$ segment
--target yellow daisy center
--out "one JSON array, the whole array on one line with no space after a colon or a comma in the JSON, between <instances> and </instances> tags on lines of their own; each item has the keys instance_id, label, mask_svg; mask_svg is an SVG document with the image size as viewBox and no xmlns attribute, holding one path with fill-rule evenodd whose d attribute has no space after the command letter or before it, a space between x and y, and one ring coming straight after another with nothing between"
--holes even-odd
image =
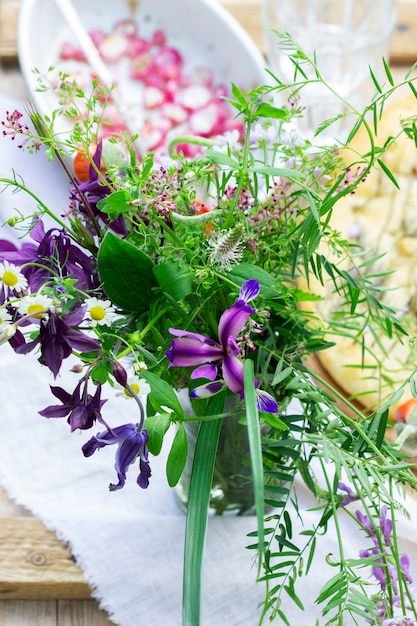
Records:
<instances>
[{"instance_id":1,"label":"yellow daisy center","mask_svg":"<svg viewBox=\"0 0 417 626\"><path fill-rule=\"evenodd\" d=\"M3 275L2 279L4 283L5 284L10 287L14 287L18 282L18 278L16 274L9 270L6 270Z\"/></svg>"},{"instance_id":2,"label":"yellow daisy center","mask_svg":"<svg viewBox=\"0 0 417 626\"><path fill-rule=\"evenodd\" d=\"M129 385L133 392L137 395L140 393L140 388L139 384L135 383L129 383ZM124 392L128 397L132 397L132 395L129 390L125 388L124 391Z\"/></svg>"},{"instance_id":3,"label":"yellow daisy center","mask_svg":"<svg viewBox=\"0 0 417 626\"><path fill-rule=\"evenodd\" d=\"M29 305L27 310L28 314L34 317L40 318L43 314L45 311L45 309L43 305L39 303L34 303L36 304Z\"/></svg>"},{"instance_id":4,"label":"yellow daisy center","mask_svg":"<svg viewBox=\"0 0 417 626\"><path fill-rule=\"evenodd\" d=\"M101 306L98 305L93 307L90 310L90 315L93 320L98 321L102 320L105 317L106 313L105 309Z\"/></svg>"}]
</instances>

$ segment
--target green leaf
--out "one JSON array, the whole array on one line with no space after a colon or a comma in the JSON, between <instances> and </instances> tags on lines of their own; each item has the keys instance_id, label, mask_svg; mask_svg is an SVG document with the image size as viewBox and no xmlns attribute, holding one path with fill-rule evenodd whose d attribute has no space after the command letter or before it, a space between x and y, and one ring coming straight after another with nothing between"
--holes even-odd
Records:
<instances>
[{"instance_id":1,"label":"green leaf","mask_svg":"<svg viewBox=\"0 0 417 626\"><path fill-rule=\"evenodd\" d=\"M383 59L383 63L386 75L389 82L393 87L395 83L394 81L388 64L384 57Z\"/></svg>"},{"instance_id":2,"label":"green leaf","mask_svg":"<svg viewBox=\"0 0 417 626\"><path fill-rule=\"evenodd\" d=\"M284 109L276 107L270 104L262 101L256 109L255 114L256 117L262 117L278 119L288 119L288 113Z\"/></svg>"},{"instance_id":3,"label":"green leaf","mask_svg":"<svg viewBox=\"0 0 417 626\"><path fill-rule=\"evenodd\" d=\"M159 413L146 418L144 425L148 433L149 439L147 445L149 452L156 457L160 453L165 435L171 423L171 413Z\"/></svg>"},{"instance_id":4,"label":"green leaf","mask_svg":"<svg viewBox=\"0 0 417 626\"><path fill-rule=\"evenodd\" d=\"M205 157L215 163L222 165L228 166L234 169L239 168L239 163L233 158L224 153L219 152L211 149L207 149L204 153Z\"/></svg>"},{"instance_id":5,"label":"green leaf","mask_svg":"<svg viewBox=\"0 0 417 626\"><path fill-rule=\"evenodd\" d=\"M126 311L136 312L140 313L148 310L152 296L152 288L155 284L155 279L153 275L153 269L154 265L150 258L138 248L109 231L103 240L99 249L98 258L98 269L105 293L112 302Z\"/></svg>"},{"instance_id":6,"label":"green leaf","mask_svg":"<svg viewBox=\"0 0 417 626\"><path fill-rule=\"evenodd\" d=\"M170 487L174 487L178 482L184 469L187 457L188 449L188 443L186 433L183 424L179 424L178 430L174 438L167 460L166 471L168 483Z\"/></svg>"},{"instance_id":7,"label":"green leaf","mask_svg":"<svg viewBox=\"0 0 417 626\"><path fill-rule=\"evenodd\" d=\"M203 569L209 501L215 460L222 419L205 421L201 422L196 443L189 493L186 526L184 552L183 585L183 626L196 626L200 625ZM221 393L211 398L207 408L207 416L220 414L224 411L225 394Z\"/></svg>"},{"instance_id":8,"label":"green leaf","mask_svg":"<svg viewBox=\"0 0 417 626\"><path fill-rule=\"evenodd\" d=\"M120 215L121 213L126 212L131 209L131 208L127 201L131 199L125 190L118 190L100 200L97 204L97 208L101 211L109 215L110 218L114 219Z\"/></svg>"},{"instance_id":9,"label":"green leaf","mask_svg":"<svg viewBox=\"0 0 417 626\"><path fill-rule=\"evenodd\" d=\"M155 266L153 270L154 275L161 289L173 298L177 300L183 299L192 292L193 274L187 266L182 266L178 263L174 261L169 261Z\"/></svg>"},{"instance_id":10,"label":"green leaf","mask_svg":"<svg viewBox=\"0 0 417 626\"><path fill-rule=\"evenodd\" d=\"M141 372L141 377L145 379L149 384L151 388L151 391L149 395L149 400L156 411L163 409L164 406L172 410L176 415L182 418L186 418L183 409L176 394L169 383L163 380L158 376L147 370Z\"/></svg>"},{"instance_id":11,"label":"green leaf","mask_svg":"<svg viewBox=\"0 0 417 626\"><path fill-rule=\"evenodd\" d=\"M285 177L289 179L301 179L305 177L304 174L294 169L287 168L267 167L263 166L261 167L257 167L251 168L251 171L261 174L278 177Z\"/></svg>"},{"instance_id":12,"label":"green leaf","mask_svg":"<svg viewBox=\"0 0 417 626\"><path fill-rule=\"evenodd\" d=\"M262 562L262 555L264 547L264 526L263 522L264 514L264 482L262 452L260 429L255 388L254 369L254 365L252 360L246 358L244 366L244 392L247 424L250 454L254 488L255 504L258 532L258 575L259 575Z\"/></svg>"},{"instance_id":13,"label":"green leaf","mask_svg":"<svg viewBox=\"0 0 417 626\"><path fill-rule=\"evenodd\" d=\"M239 287L245 282L250 279L256 279L260 283L261 291L261 295L265 297L271 297L280 295L280 293L276 287L275 280L268 272L261 267L247 263L242 263L234 267L233 267L231 271L227 273L227 277L235 282Z\"/></svg>"},{"instance_id":14,"label":"green leaf","mask_svg":"<svg viewBox=\"0 0 417 626\"><path fill-rule=\"evenodd\" d=\"M400 187L392 172L391 171L385 164L381 159L377 159L378 164L379 164L382 169L392 182L397 188L398 189L400 189Z\"/></svg>"},{"instance_id":15,"label":"green leaf","mask_svg":"<svg viewBox=\"0 0 417 626\"><path fill-rule=\"evenodd\" d=\"M380 85L376 77L371 68L369 68L371 78L375 86L375 87L379 93L382 93L382 90Z\"/></svg>"}]
</instances>

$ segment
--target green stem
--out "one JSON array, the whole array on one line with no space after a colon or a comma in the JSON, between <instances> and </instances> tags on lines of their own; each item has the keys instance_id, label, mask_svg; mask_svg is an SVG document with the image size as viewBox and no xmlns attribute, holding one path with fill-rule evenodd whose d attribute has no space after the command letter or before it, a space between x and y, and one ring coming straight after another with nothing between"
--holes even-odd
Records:
<instances>
[{"instance_id":1,"label":"green stem","mask_svg":"<svg viewBox=\"0 0 417 626\"><path fill-rule=\"evenodd\" d=\"M44 204L33 192L28 189L22 184L17 181L12 179L0 178L0 182L8 185L13 186L25 192L33 198L41 208L44 213L48 215L68 233L74 240L78 241L76 233L69 228L66 223L65 223Z\"/></svg>"}]
</instances>

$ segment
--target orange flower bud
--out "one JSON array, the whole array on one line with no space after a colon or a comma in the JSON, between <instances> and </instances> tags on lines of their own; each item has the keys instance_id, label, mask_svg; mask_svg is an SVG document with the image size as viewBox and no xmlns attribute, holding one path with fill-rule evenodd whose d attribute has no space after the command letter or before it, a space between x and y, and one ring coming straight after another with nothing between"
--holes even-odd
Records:
<instances>
[{"instance_id":1,"label":"orange flower bud","mask_svg":"<svg viewBox=\"0 0 417 626\"><path fill-rule=\"evenodd\" d=\"M417 398L412 398L402 404L397 408L396 415L397 422L406 422L412 413L415 411L417 412Z\"/></svg>"},{"instance_id":2,"label":"orange flower bud","mask_svg":"<svg viewBox=\"0 0 417 626\"><path fill-rule=\"evenodd\" d=\"M73 162L74 174L79 180L83 182L87 182L90 180L90 176L89 172L91 163L91 159L83 152L80 151L76 153ZM96 145L92 145L89 150L91 158L96 149Z\"/></svg>"}]
</instances>

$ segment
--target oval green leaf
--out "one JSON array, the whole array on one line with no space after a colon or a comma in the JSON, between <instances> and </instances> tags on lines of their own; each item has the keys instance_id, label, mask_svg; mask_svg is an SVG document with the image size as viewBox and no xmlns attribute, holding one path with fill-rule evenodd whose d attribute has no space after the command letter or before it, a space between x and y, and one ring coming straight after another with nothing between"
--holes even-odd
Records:
<instances>
[{"instance_id":1,"label":"oval green leaf","mask_svg":"<svg viewBox=\"0 0 417 626\"><path fill-rule=\"evenodd\" d=\"M155 266L153 271L158 283L162 290L176 300L182 300L192 292L193 274L187 266L182 266L178 263L174 261L169 261Z\"/></svg>"},{"instance_id":2,"label":"oval green leaf","mask_svg":"<svg viewBox=\"0 0 417 626\"><path fill-rule=\"evenodd\" d=\"M153 273L154 264L148 256L135 246L111 232L108 232L102 242L98 254L98 266L100 279L107 297L115 304L126 311L141 313L148 309L152 298L152 289L155 285L155 279Z\"/></svg>"},{"instance_id":3,"label":"oval green leaf","mask_svg":"<svg viewBox=\"0 0 417 626\"><path fill-rule=\"evenodd\" d=\"M168 483L170 487L174 487L178 482L181 476L185 466L188 450L188 443L184 427L181 423L174 438L167 460L166 470Z\"/></svg>"}]
</instances>

